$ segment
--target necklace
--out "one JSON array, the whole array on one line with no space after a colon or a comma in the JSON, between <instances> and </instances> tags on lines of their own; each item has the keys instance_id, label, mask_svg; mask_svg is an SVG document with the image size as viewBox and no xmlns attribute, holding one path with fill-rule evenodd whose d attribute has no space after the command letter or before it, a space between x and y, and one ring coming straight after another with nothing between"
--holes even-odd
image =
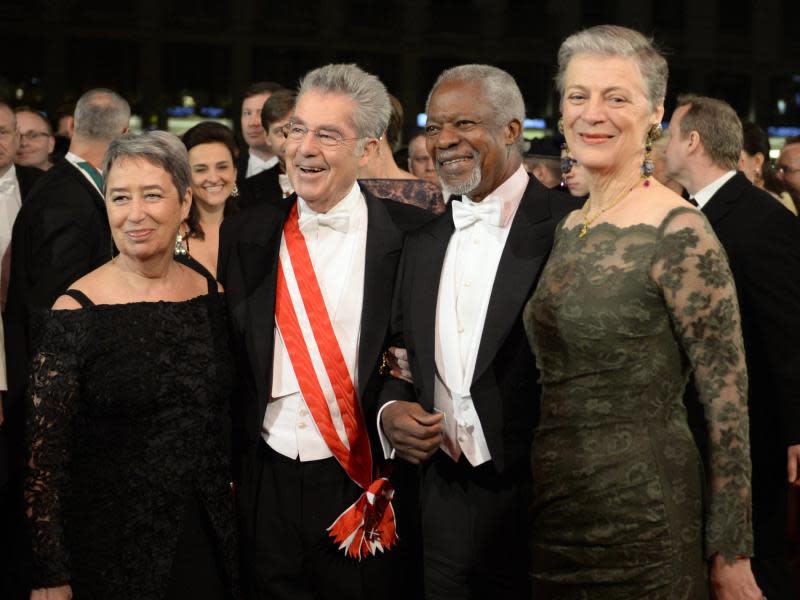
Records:
<instances>
[{"instance_id":1,"label":"necklace","mask_svg":"<svg viewBox=\"0 0 800 600\"><path fill-rule=\"evenodd\" d=\"M646 186L650 185L647 177L641 177L640 180L628 189L623 191L618 197L605 207L599 210L593 217L589 218L588 213L588 198L587 201L587 207L584 211L584 220L579 233L579 238L583 238L587 235L590 225L600 216L620 202L625 198L639 185L640 181L644 180Z\"/></svg>"}]
</instances>

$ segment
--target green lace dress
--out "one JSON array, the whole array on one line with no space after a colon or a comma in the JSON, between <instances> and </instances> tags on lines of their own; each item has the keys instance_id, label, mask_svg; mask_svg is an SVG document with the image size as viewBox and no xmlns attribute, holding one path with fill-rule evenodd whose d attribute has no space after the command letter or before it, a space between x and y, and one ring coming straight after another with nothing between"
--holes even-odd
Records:
<instances>
[{"instance_id":1,"label":"green lace dress","mask_svg":"<svg viewBox=\"0 0 800 600\"><path fill-rule=\"evenodd\" d=\"M608 223L597 224L581 239L578 228L557 228L554 247L536 291L524 310L525 325L542 375L541 419L531 447L535 497L532 506L532 574L535 599L708 599L707 559L718 552L730 560L736 555L752 553L748 423L746 401L747 380L736 295L726 257L703 214L689 207L672 209L659 227L643 224L620 228ZM682 400L687 379L693 369L708 423L710 469L706 477L689 429Z\"/></svg>"}]
</instances>

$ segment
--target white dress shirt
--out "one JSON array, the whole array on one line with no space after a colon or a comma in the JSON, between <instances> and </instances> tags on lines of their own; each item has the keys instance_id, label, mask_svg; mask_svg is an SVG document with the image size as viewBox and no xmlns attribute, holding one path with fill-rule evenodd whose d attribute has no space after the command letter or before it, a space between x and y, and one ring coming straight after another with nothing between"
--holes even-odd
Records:
<instances>
[{"instance_id":1,"label":"white dress shirt","mask_svg":"<svg viewBox=\"0 0 800 600\"><path fill-rule=\"evenodd\" d=\"M21 206L21 192L16 174L16 167L12 164L5 173L0 178L0 257L4 256L10 244L13 225Z\"/></svg>"},{"instance_id":2,"label":"white dress shirt","mask_svg":"<svg viewBox=\"0 0 800 600\"><path fill-rule=\"evenodd\" d=\"M472 466L477 466L489 461L491 457L470 390L491 294L500 259L515 215L529 181L526 171L521 167L480 203L473 202L467 197L452 202L453 217L456 228L448 243L440 277L435 324L435 365L434 410L444 414L444 438L442 449L455 461L463 453ZM379 431L385 455L389 457L393 452L379 425Z\"/></svg>"},{"instance_id":3,"label":"white dress shirt","mask_svg":"<svg viewBox=\"0 0 800 600\"><path fill-rule=\"evenodd\" d=\"M279 184L282 191L284 197L287 197L293 194L294 192L291 182L287 174L283 173L279 173L278 178Z\"/></svg>"},{"instance_id":4,"label":"white dress shirt","mask_svg":"<svg viewBox=\"0 0 800 600\"><path fill-rule=\"evenodd\" d=\"M735 170L730 170L720 177L702 189L692 196L697 203L699 209L702 210L703 208L722 186L735 176L736 172Z\"/></svg>"},{"instance_id":5,"label":"white dress shirt","mask_svg":"<svg viewBox=\"0 0 800 600\"><path fill-rule=\"evenodd\" d=\"M368 222L366 201L356 182L346 196L327 213L319 214L310 209L302 198L298 198L299 222L331 322L354 385L357 389L357 362L363 298L367 227ZM287 351L277 326L275 332L271 397L268 403L262 427L262 437L269 446L285 456L306 461L329 458L332 454L316 426L301 392ZM309 337L310 331L307 321L300 318L301 330ZM338 409L335 402L328 403L332 412ZM341 439L346 439L346 432L337 430ZM287 285L291 284L287 275Z\"/></svg>"},{"instance_id":6,"label":"white dress shirt","mask_svg":"<svg viewBox=\"0 0 800 600\"><path fill-rule=\"evenodd\" d=\"M250 153L249 156L245 177L248 178L258 174L269 169L277 166L279 161L276 155L266 161Z\"/></svg>"}]
</instances>

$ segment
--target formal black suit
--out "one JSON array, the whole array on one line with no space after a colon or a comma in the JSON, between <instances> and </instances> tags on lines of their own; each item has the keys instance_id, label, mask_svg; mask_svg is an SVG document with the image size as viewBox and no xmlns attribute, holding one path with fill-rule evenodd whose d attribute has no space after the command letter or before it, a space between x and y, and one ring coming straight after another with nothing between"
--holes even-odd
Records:
<instances>
[{"instance_id":1,"label":"formal black suit","mask_svg":"<svg viewBox=\"0 0 800 600\"><path fill-rule=\"evenodd\" d=\"M4 407L13 487L19 487L24 462L25 394L30 361L37 335L38 312L51 306L69 285L111 258L111 238L103 197L76 167L64 159L59 159L48 172L40 176L24 200L13 227L11 247L11 269L6 310L4 316L8 382L8 392L5 398ZM15 558L24 561L25 542L15 542Z\"/></svg>"},{"instance_id":2,"label":"formal black suit","mask_svg":"<svg viewBox=\"0 0 800 600\"><path fill-rule=\"evenodd\" d=\"M251 177L242 180L241 184L237 184L240 194L238 204L240 209L246 209L264 203L274 203L279 202L284 197L279 181L280 166L276 166Z\"/></svg>"},{"instance_id":3,"label":"formal black suit","mask_svg":"<svg viewBox=\"0 0 800 600\"><path fill-rule=\"evenodd\" d=\"M750 442L753 465L752 487L755 548L754 570L758 582L769 600L797 598L788 588L788 579L772 574L783 561L786 533L786 450L789 445L800 444L800 243L800 223L792 214L768 193L752 185L743 174L738 173L717 191L702 209L728 255L737 289L749 379Z\"/></svg>"},{"instance_id":4,"label":"formal black suit","mask_svg":"<svg viewBox=\"0 0 800 600\"><path fill-rule=\"evenodd\" d=\"M35 167L30 167L15 165L16 176L20 189L22 202L24 203L39 178L45 174L45 172Z\"/></svg>"},{"instance_id":5,"label":"formal black suit","mask_svg":"<svg viewBox=\"0 0 800 600\"><path fill-rule=\"evenodd\" d=\"M297 199L294 195L289 198L263 202L224 221L221 229L218 279L226 289L234 351L239 369L239 400L236 407L237 445L243 459L239 474L244 566L262 593L281 597L292 593L291 586L283 588L276 581L269 561L278 562L293 552L288 539L260 542L255 540L278 500L265 497L275 492L263 482L266 462L275 463L269 469L295 472L304 469L320 469L326 478L345 473L333 459L304 463L270 455L268 448L261 440L262 424L271 390L275 316L276 279L279 248L285 219ZM376 420L377 396L382 381L378 369L388 336L393 284L405 233L425 223L432 216L416 208L374 197L365 192L368 218L361 332L358 349L358 397L368 426ZM363 559L363 571L351 560L343 558L330 540L324 539L324 528L356 498L358 490L352 489L348 482L345 503L333 499L336 495L321 494L312 512L329 513L320 520L320 548L310 553L326 552L334 557L322 577L329 577L329 590L340 584L347 590L363 587L366 599L380 587L388 597L401 596L403 570L396 561L404 552L401 546L380 557ZM380 445L373 428L369 426L374 457L378 457ZM382 578L388 565L395 582L390 585ZM281 543L274 553L269 548L261 554L260 546ZM309 577L308 573L297 572L296 578ZM402 539L404 535L402 521L398 532ZM369 570L375 562L380 566L376 571Z\"/></svg>"},{"instance_id":6,"label":"formal black suit","mask_svg":"<svg viewBox=\"0 0 800 600\"><path fill-rule=\"evenodd\" d=\"M470 391L492 459L475 469L462 457L457 464L440 451L424 467L421 504L426 567L426 593L435 597L436 577L445 579L459 576L428 573L429 539L448 537L441 543L450 549L448 559L458 562L456 548L473 547L472 556L466 556L458 569L468 571L466 587L473 597L527 597L530 593L527 515L529 495L531 435L538 413L538 370L522 324L522 310L531 296L552 245L555 226L568 212L579 207L575 199L545 188L537 179L531 177L509 231L492 289ZM380 405L392 400L418 401L428 412L434 409L435 329L439 282L447 249L454 229L450 202L444 214L408 238L399 273L393 311L393 344L407 348L414 383L413 387L396 379L387 381L381 395ZM427 497L439 493L441 482L474 482L488 525L480 540L468 529L481 529L479 516L464 514L470 525L465 527L454 518L458 510L451 497L426 514ZM500 510L492 506L492 492L506 504Z\"/></svg>"}]
</instances>

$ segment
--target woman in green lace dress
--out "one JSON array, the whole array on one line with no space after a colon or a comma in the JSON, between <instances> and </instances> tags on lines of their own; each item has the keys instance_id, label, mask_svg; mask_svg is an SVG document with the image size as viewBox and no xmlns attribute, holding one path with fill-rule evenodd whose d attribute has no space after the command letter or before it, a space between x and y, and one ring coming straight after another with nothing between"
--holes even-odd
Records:
<instances>
[{"instance_id":1,"label":"woman in green lace dress","mask_svg":"<svg viewBox=\"0 0 800 600\"><path fill-rule=\"evenodd\" d=\"M533 586L535 599L707 599L711 590L717 600L762 598L749 567L752 544L746 372L735 290L725 255L702 213L650 177L644 148L662 119L667 73L666 62L640 33L620 27L600 25L569 37L560 48L558 77L564 133L571 153L587 173L591 193L583 209L569 214L557 230L554 247L536 291L525 310L526 327L542 373L541 417L532 448L534 499L532 510ZM708 423L709 467L706 474L688 427L682 400L685 384L692 371L702 398Z\"/></svg>"}]
</instances>

